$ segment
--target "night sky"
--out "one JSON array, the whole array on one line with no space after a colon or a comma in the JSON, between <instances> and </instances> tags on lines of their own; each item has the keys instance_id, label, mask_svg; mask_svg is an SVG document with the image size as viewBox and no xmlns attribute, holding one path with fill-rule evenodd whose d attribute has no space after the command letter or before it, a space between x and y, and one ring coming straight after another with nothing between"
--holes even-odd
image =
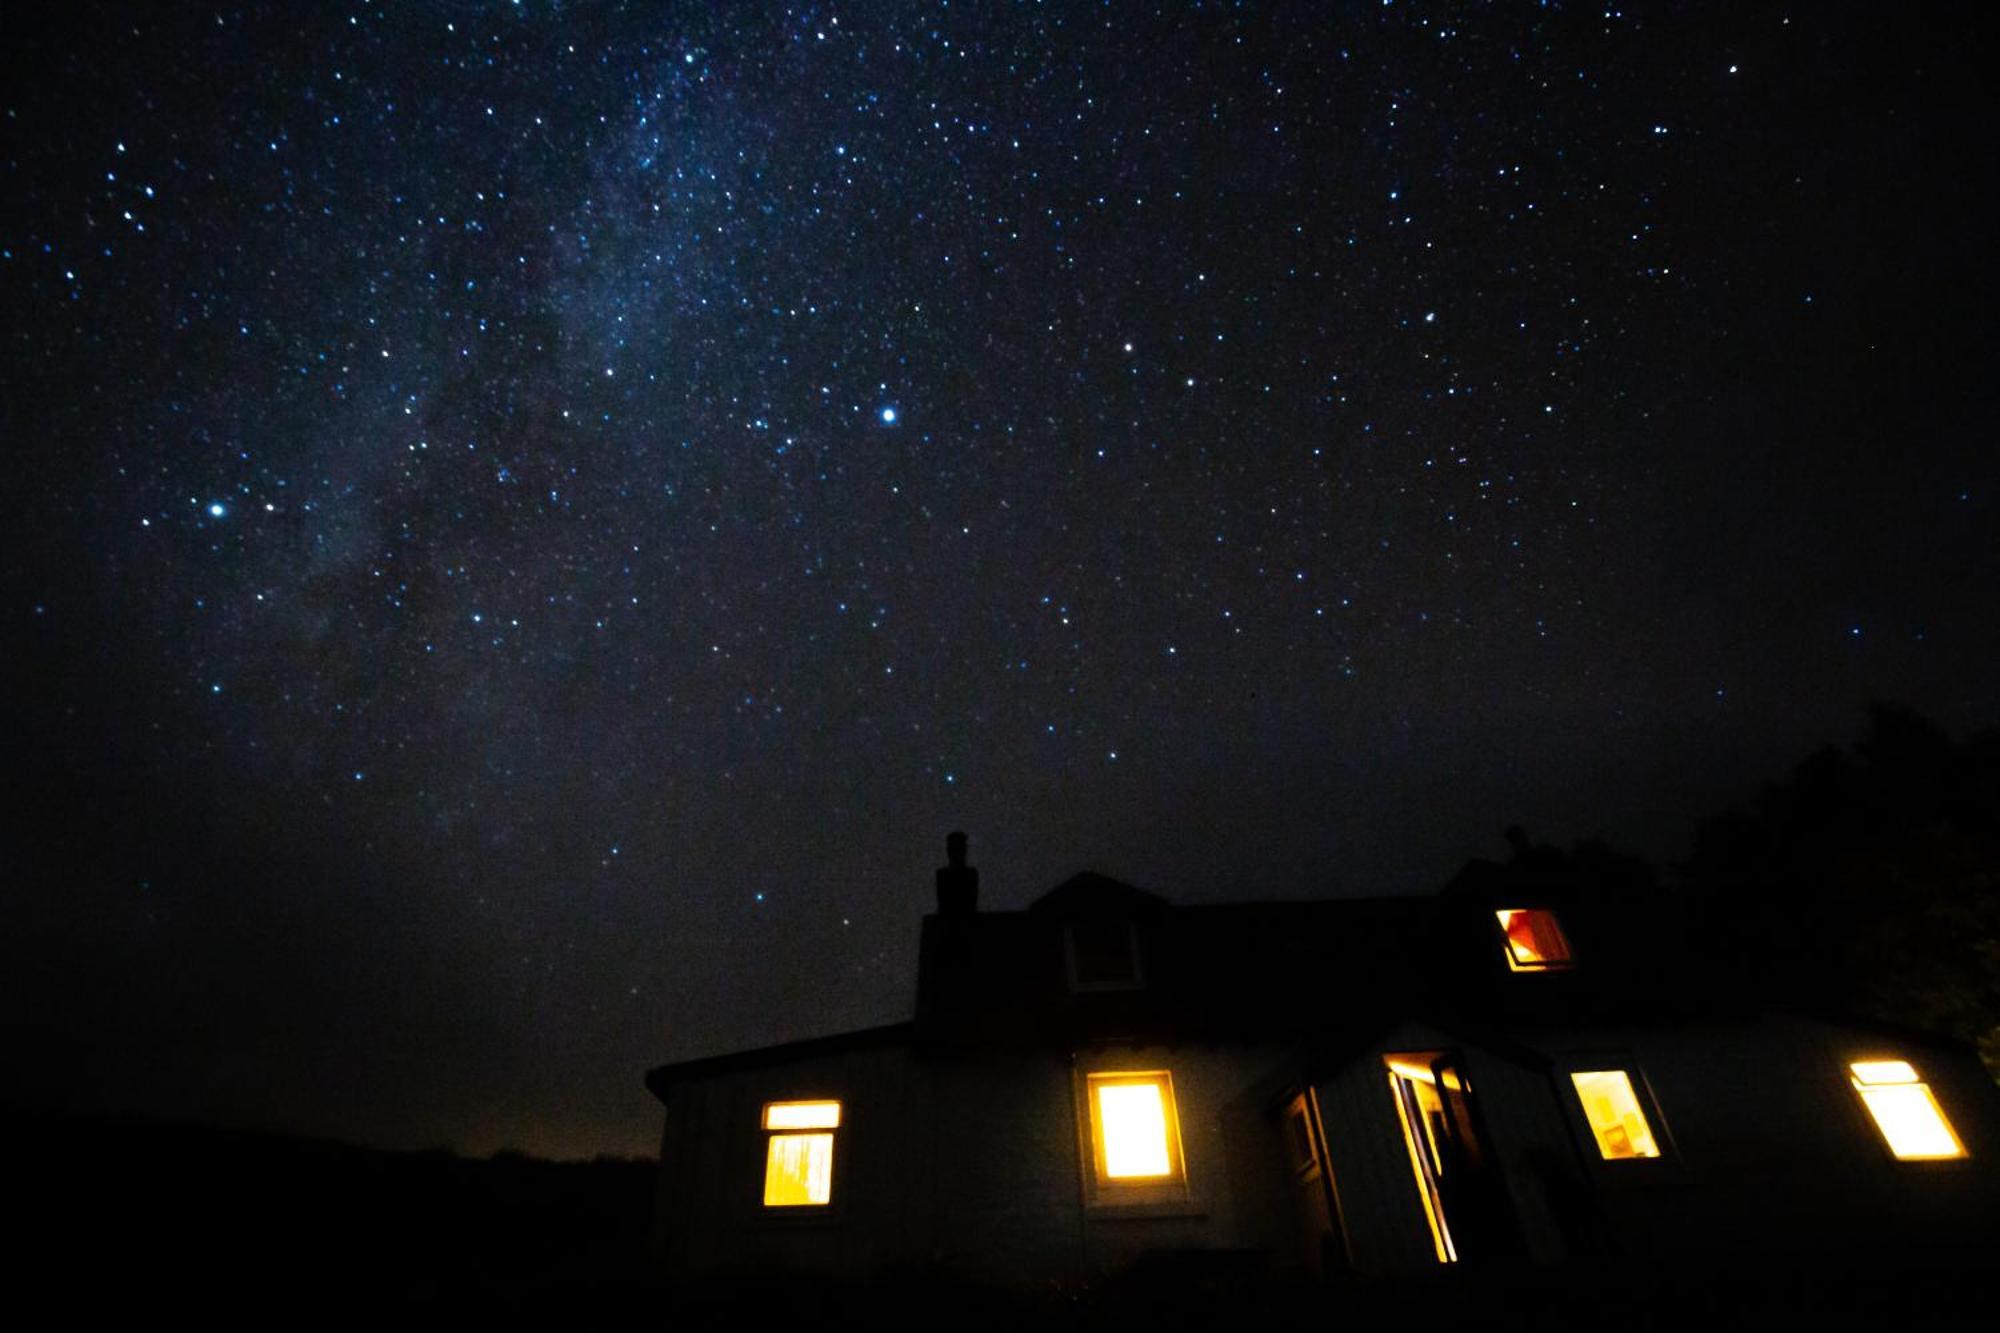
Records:
<instances>
[{"instance_id":1,"label":"night sky","mask_svg":"<svg viewBox=\"0 0 2000 1333\"><path fill-rule=\"evenodd\" d=\"M1552 840L1597 835L1671 861L1693 826L1819 744L1852 739L1871 697L1913 704L1957 732L2000 716L1989 46L1947 7L1423 4L660 6L437 4L19 5L0 24L0 483L4 483L6 903L0 926L0 1100L261 1126L403 1147L649 1152L658 1133L649 1064L907 1017L917 932L947 829L968 829L988 906L1017 907L1086 865L1187 901L1429 891L1516 821Z\"/></svg>"}]
</instances>

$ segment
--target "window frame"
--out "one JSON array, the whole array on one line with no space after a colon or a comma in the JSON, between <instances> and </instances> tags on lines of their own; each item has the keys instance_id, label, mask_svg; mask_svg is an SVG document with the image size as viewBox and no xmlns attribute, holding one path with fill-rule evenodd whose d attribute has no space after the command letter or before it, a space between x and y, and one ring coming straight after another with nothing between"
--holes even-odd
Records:
<instances>
[{"instance_id":1,"label":"window frame","mask_svg":"<svg viewBox=\"0 0 2000 1333\"><path fill-rule=\"evenodd\" d=\"M1842 1060L1841 1072L1850 1092L1856 1115L1883 1159L1895 1169L1906 1171L1965 1170L1974 1160L1974 1155L1936 1091L1936 1084L1915 1062L1898 1053L1884 1053L1879 1050ZM1913 1086L1922 1090L1944 1129L1958 1149L1955 1154L1940 1156L1900 1156L1894 1149L1888 1135L1863 1092L1857 1065L1901 1063L1915 1075L1911 1081L1896 1083L1882 1082L1872 1086Z\"/></svg>"},{"instance_id":2,"label":"window frame","mask_svg":"<svg viewBox=\"0 0 2000 1333\"><path fill-rule=\"evenodd\" d=\"M1563 924L1561 913L1549 906L1524 905L1515 907L1495 907L1489 915L1502 947L1502 957L1510 975L1542 975L1572 972L1578 967L1577 951L1568 931ZM1523 963L1517 958L1513 940L1508 931L1507 916L1531 913L1546 916L1563 946L1564 954L1560 959L1539 962Z\"/></svg>"},{"instance_id":3,"label":"window frame","mask_svg":"<svg viewBox=\"0 0 2000 1333\"><path fill-rule=\"evenodd\" d=\"M1172 1071L1164 1066L1079 1068L1075 1077L1081 1185L1087 1210L1115 1215L1182 1215L1190 1211L1191 1195L1185 1141L1181 1126L1179 1099ZM1096 1090L1108 1084L1149 1082L1161 1087L1170 1174L1162 1177L1114 1178L1105 1175L1100 1104Z\"/></svg>"},{"instance_id":4,"label":"window frame","mask_svg":"<svg viewBox=\"0 0 2000 1333\"><path fill-rule=\"evenodd\" d=\"M1672 1128L1661 1108L1657 1093L1640 1062L1628 1051L1598 1051L1565 1054L1551 1072L1552 1085L1575 1144L1577 1155L1592 1179L1613 1187L1656 1182L1681 1175L1685 1168ZM1605 1158L1573 1078L1576 1073L1624 1073L1659 1154L1655 1157Z\"/></svg>"},{"instance_id":5,"label":"window frame","mask_svg":"<svg viewBox=\"0 0 2000 1333\"><path fill-rule=\"evenodd\" d=\"M1667 1146L1642 1074L1636 1069L1620 1063L1573 1067L1565 1071L1568 1093L1585 1128L1587 1146L1595 1152L1598 1161L1610 1166L1627 1167L1663 1159L1667 1153ZM1577 1081L1580 1077L1611 1075L1622 1078L1647 1135L1652 1152L1613 1156L1605 1151L1599 1127L1592 1121L1582 1088Z\"/></svg>"},{"instance_id":6,"label":"window frame","mask_svg":"<svg viewBox=\"0 0 2000 1333\"><path fill-rule=\"evenodd\" d=\"M845 1097L828 1093L759 1099L757 1116L759 1151L756 1158L754 1207L755 1216L774 1223L785 1224L823 1219L837 1214L842 1202L846 1131L849 1127L849 1106ZM772 1144L779 1138L823 1133L831 1136L831 1157L828 1174L827 1200L822 1203L782 1204L767 1202L764 1195L767 1185ZM767 1124L772 1109L778 1106L830 1104L836 1108L836 1124L826 1128L771 1127Z\"/></svg>"},{"instance_id":7,"label":"window frame","mask_svg":"<svg viewBox=\"0 0 2000 1333\"><path fill-rule=\"evenodd\" d=\"M1065 924L1062 932L1068 990L1080 994L1142 990L1147 985L1136 922L1123 918L1070 921ZM1130 978L1104 981L1085 981L1080 977L1076 932L1079 927L1090 928L1114 927L1122 929L1131 966Z\"/></svg>"}]
</instances>

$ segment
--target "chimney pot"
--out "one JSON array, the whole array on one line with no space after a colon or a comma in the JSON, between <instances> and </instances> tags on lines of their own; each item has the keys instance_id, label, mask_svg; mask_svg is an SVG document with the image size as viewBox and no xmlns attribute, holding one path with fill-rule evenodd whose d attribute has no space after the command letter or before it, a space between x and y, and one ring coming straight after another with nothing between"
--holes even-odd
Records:
<instances>
[{"instance_id":1,"label":"chimney pot","mask_svg":"<svg viewBox=\"0 0 2000 1333\"><path fill-rule=\"evenodd\" d=\"M976 911L978 871L966 864L967 836L960 830L947 835L947 865L936 871L936 890L939 914L946 916L970 915Z\"/></svg>"}]
</instances>

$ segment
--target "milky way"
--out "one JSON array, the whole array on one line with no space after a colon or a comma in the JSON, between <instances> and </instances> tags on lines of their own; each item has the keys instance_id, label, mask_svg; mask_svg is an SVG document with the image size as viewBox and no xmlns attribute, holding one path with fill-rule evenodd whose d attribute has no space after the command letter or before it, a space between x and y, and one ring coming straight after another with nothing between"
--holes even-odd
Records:
<instances>
[{"instance_id":1,"label":"milky way","mask_svg":"<svg viewBox=\"0 0 2000 1333\"><path fill-rule=\"evenodd\" d=\"M445 3L105 10L14 19L0 222L14 800L23 910L3 949L19 1095L421 1145L644 1151L655 1126L638 1073L655 1062L905 1016L916 926L947 828L968 828L990 903L1015 906L1087 864L1186 899L1425 891L1514 820L1555 838L1604 833L1671 856L1687 824L1816 743L1850 736L1867 697L1907 699L1957 726L1993 718L1995 564L1984 102L1963 36L1885 9L1357 5L724 7Z\"/></svg>"}]
</instances>

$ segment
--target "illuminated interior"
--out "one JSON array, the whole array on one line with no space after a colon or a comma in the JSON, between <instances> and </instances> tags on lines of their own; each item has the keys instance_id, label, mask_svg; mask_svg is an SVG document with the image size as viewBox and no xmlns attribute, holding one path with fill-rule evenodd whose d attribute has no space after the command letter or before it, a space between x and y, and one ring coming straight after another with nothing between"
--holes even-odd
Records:
<instances>
[{"instance_id":1,"label":"illuminated interior","mask_svg":"<svg viewBox=\"0 0 2000 1333\"><path fill-rule=\"evenodd\" d=\"M1386 1057L1390 1088L1398 1109L1400 1122L1437 1260L1442 1263L1453 1263L1459 1259L1444 1208L1442 1182L1446 1169L1446 1155L1441 1146L1448 1135L1443 1097L1433 1070L1420 1062L1424 1057ZM1455 1073L1445 1070L1446 1091L1463 1092Z\"/></svg>"},{"instance_id":2,"label":"illuminated interior","mask_svg":"<svg viewBox=\"0 0 2000 1333\"><path fill-rule=\"evenodd\" d=\"M765 1105L763 1127L768 1130L836 1129L840 1123L841 1104L837 1101L773 1102Z\"/></svg>"},{"instance_id":3,"label":"illuminated interior","mask_svg":"<svg viewBox=\"0 0 2000 1333\"><path fill-rule=\"evenodd\" d=\"M1940 1160L1962 1158L1968 1155L1927 1084L1921 1081L1911 1064L1898 1060L1852 1062L1850 1066L1851 1080L1894 1156L1901 1160Z\"/></svg>"},{"instance_id":4,"label":"illuminated interior","mask_svg":"<svg viewBox=\"0 0 2000 1333\"><path fill-rule=\"evenodd\" d=\"M1170 1181L1180 1176L1177 1128L1170 1076L1163 1072L1091 1075L1088 1082L1097 1173L1101 1183L1141 1183Z\"/></svg>"},{"instance_id":5,"label":"illuminated interior","mask_svg":"<svg viewBox=\"0 0 2000 1333\"><path fill-rule=\"evenodd\" d=\"M1601 1156L1604 1160L1657 1159L1661 1154L1627 1072L1623 1070L1573 1071L1571 1078Z\"/></svg>"},{"instance_id":6,"label":"illuminated interior","mask_svg":"<svg viewBox=\"0 0 2000 1333\"><path fill-rule=\"evenodd\" d=\"M1509 968L1514 972L1560 970L1572 966L1574 960L1567 940L1553 912L1546 909L1500 909L1496 915L1506 940L1506 955Z\"/></svg>"},{"instance_id":7,"label":"illuminated interior","mask_svg":"<svg viewBox=\"0 0 2000 1333\"><path fill-rule=\"evenodd\" d=\"M840 1124L841 1104L837 1101L770 1102L764 1106L763 1127L768 1131L812 1131L768 1133L763 1202L766 1207L824 1206L830 1202L835 1130Z\"/></svg>"}]
</instances>

